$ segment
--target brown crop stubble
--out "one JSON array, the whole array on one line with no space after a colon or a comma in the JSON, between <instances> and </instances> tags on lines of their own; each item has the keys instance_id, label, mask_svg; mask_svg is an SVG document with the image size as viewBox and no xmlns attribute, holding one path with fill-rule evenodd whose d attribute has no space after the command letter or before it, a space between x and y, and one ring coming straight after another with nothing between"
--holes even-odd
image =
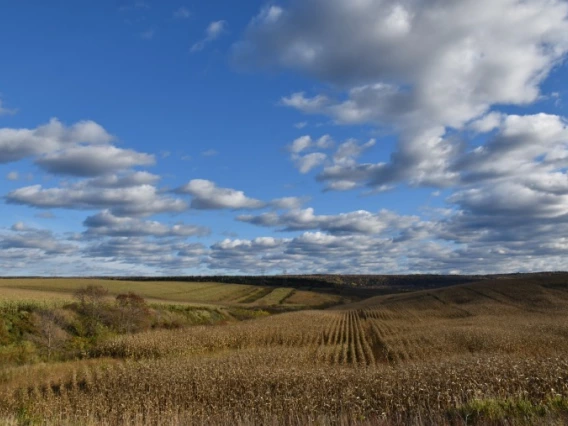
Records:
<instances>
[{"instance_id":1,"label":"brown crop stubble","mask_svg":"<svg viewBox=\"0 0 568 426\"><path fill-rule=\"evenodd\" d=\"M219 327L194 327L189 329L149 332L115 338L98 347L93 355L106 358L81 364L71 364L40 382L23 371L15 369L0 389L0 414L7 419L16 415L22 420L83 424L307 424L349 424L358 422L372 424L461 424L487 421L496 424L562 422L562 413L568 413L568 329L566 298L556 296L548 306L543 305L546 294L539 296L539 308L519 302L519 297L499 296L500 300L461 297L467 290L460 287L458 296L446 290L435 293L436 298L419 294L383 299L341 310L297 312ZM489 411L478 414L485 401L496 401L508 408L500 414ZM54 366L44 365L46 373Z\"/></svg>"}]
</instances>

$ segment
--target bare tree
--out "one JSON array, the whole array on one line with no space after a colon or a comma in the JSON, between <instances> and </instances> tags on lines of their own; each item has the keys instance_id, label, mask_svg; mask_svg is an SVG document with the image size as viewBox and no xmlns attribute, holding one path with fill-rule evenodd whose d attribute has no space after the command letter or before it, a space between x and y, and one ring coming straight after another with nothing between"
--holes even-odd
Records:
<instances>
[{"instance_id":1,"label":"bare tree","mask_svg":"<svg viewBox=\"0 0 568 426\"><path fill-rule=\"evenodd\" d=\"M141 330L148 326L150 321L149 310L144 298L132 292L124 294L120 294L116 297L119 313L118 329L122 332L133 332Z\"/></svg>"},{"instance_id":2,"label":"bare tree","mask_svg":"<svg viewBox=\"0 0 568 426\"><path fill-rule=\"evenodd\" d=\"M32 337L33 341L45 349L48 360L51 360L54 352L61 348L69 338L69 334L60 326L60 320L53 310L46 310L34 314L34 320L38 333Z\"/></svg>"}]
</instances>

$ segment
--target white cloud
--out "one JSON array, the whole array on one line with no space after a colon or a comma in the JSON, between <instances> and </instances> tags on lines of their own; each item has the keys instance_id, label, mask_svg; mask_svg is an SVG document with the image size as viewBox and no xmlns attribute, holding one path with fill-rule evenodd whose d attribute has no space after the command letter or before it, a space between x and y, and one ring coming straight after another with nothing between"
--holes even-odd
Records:
<instances>
[{"instance_id":1,"label":"white cloud","mask_svg":"<svg viewBox=\"0 0 568 426\"><path fill-rule=\"evenodd\" d=\"M282 231L317 230L333 234L365 234L369 235L376 234L392 235L419 222L419 218L415 216L399 216L387 210L383 210L375 214L362 210L334 215L315 215L313 207L305 209L296 209L280 215L272 212L262 214L257 216L247 215L240 215L237 220L261 226L276 227Z\"/></svg>"},{"instance_id":2,"label":"white cloud","mask_svg":"<svg viewBox=\"0 0 568 426\"><path fill-rule=\"evenodd\" d=\"M310 199L306 197L290 197L276 198L267 202L249 197L242 191L229 188L223 188L219 187L212 181L201 179L193 179L183 186L175 190L175 193L191 195L192 199L190 205L191 208L203 210L217 210L221 209L240 210L269 208L276 209L293 209L298 208Z\"/></svg>"},{"instance_id":3,"label":"white cloud","mask_svg":"<svg viewBox=\"0 0 568 426\"><path fill-rule=\"evenodd\" d=\"M363 144L359 144L357 140L351 138L338 146L335 152L331 157L331 162L327 162L328 158L328 154L321 152L313 152L306 154L303 153L310 150L319 149L331 149L335 144L333 140L329 135L325 135L314 141L310 136L306 135L295 139L292 144L287 147L291 154L291 158L295 165L303 175L320 166L327 163L323 171L318 177L319 180L328 182L328 189L341 190L351 189L358 186L360 180L370 179L372 166L366 169L357 164L356 159L376 144L376 139L371 139ZM379 169L385 165L378 165Z\"/></svg>"},{"instance_id":4,"label":"white cloud","mask_svg":"<svg viewBox=\"0 0 568 426\"><path fill-rule=\"evenodd\" d=\"M329 135L325 135L316 140L312 139L310 135L304 135L294 140L287 148L291 155L291 159L302 175L325 163L329 155L319 152L304 153L310 151L316 149L329 149L333 147L334 143L332 139Z\"/></svg>"},{"instance_id":5,"label":"white cloud","mask_svg":"<svg viewBox=\"0 0 568 426\"><path fill-rule=\"evenodd\" d=\"M36 164L49 173L86 177L99 176L123 170L129 169L135 166L148 165L154 164L155 160L152 155L141 153L131 150L123 149L108 145L94 145L86 146L80 145L47 154L36 160Z\"/></svg>"},{"instance_id":6,"label":"white cloud","mask_svg":"<svg viewBox=\"0 0 568 426\"><path fill-rule=\"evenodd\" d=\"M136 269L129 271L133 275L139 275L139 265L150 266L155 270L168 274L174 271L182 271L187 268L199 267L205 263L207 251L203 245L196 243L172 242L167 240L151 240L147 238L133 237L112 237L101 241L95 241L86 247L82 254L88 257L106 259L116 262L133 265Z\"/></svg>"},{"instance_id":7,"label":"white cloud","mask_svg":"<svg viewBox=\"0 0 568 426\"><path fill-rule=\"evenodd\" d=\"M367 142L361 145L358 144L357 140L353 139L350 139L339 146L335 153L333 157L334 163L338 165L350 165L355 164L355 159L359 157L363 152L369 149L374 146L376 142L375 139L371 139Z\"/></svg>"},{"instance_id":8,"label":"white cloud","mask_svg":"<svg viewBox=\"0 0 568 426\"><path fill-rule=\"evenodd\" d=\"M210 23L206 30L206 39L209 40L214 40L220 36L226 29L226 25L227 25L226 21L222 20L218 21L215 21Z\"/></svg>"},{"instance_id":9,"label":"white cloud","mask_svg":"<svg viewBox=\"0 0 568 426\"><path fill-rule=\"evenodd\" d=\"M26 205L33 207L49 209L54 208L59 208L83 210L110 209L113 214L121 216L144 216L167 212L180 212L186 209L187 205L181 200L160 194L154 186L147 184L142 184L133 186L101 187L96 180L86 180L67 187L43 188L40 184L16 189L5 196L8 203Z\"/></svg>"},{"instance_id":10,"label":"white cloud","mask_svg":"<svg viewBox=\"0 0 568 426\"><path fill-rule=\"evenodd\" d=\"M190 50L193 53L198 52L204 49L206 45L215 40L219 38L222 34L226 32L227 28L227 22L224 20L220 20L218 21L214 21L209 24L205 31L205 38L193 44Z\"/></svg>"},{"instance_id":11,"label":"white cloud","mask_svg":"<svg viewBox=\"0 0 568 426\"><path fill-rule=\"evenodd\" d=\"M17 222L8 230L0 230L0 248L4 252L0 255L0 259L8 253L24 255L27 253L33 255L42 255L55 256L72 253L77 250L76 246L68 242L62 241L54 235L51 231L39 229L27 226L22 222Z\"/></svg>"},{"instance_id":12,"label":"white cloud","mask_svg":"<svg viewBox=\"0 0 568 426\"><path fill-rule=\"evenodd\" d=\"M259 14L255 19L255 21L260 23L275 24L283 15L284 11L281 7L274 5L270 5L263 8Z\"/></svg>"},{"instance_id":13,"label":"white cloud","mask_svg":"<svg viewBox=\"0 0 568 426\"><path fill-rule=\"evenodd\" d=\"M568 51L568 4L559 0L461 0L451 3L430 0L420 3L391 0L356 2L348 0L290 2L275 22L257 17L251 23L243 40L235 46L235 55L240 64L291 68L332 84L339 94L317 94L311 97L300 91L282 99L283 104L310 114L323 114L331 117L339 124L372 124L392 129L400 134L396 149L389 163L361 165L373 173L365 184L379 188L399 182L408 182L413 185L446 186L454 184L458 176L450 170L455 155L459 152L459 140L448 136L448 129L463 129L468 123L485 115L494 104L525 105L538 99L540 83ZM481 132L498 125L497 116L491 115L475 124ZM330 187L338 186L337 182L331 182Z\"/></svg>"},{"instance_id":14,"label":"white cloud","mask_svg":"<svg viewBox=\"0 0 568 426\"><path fill-rule=\"evenodd\" d=\"M98 124L92 121L81 121L76 123L69 127L64 126L59 120L53 118L46 124L33 129L22 129L0 128L0 163L6 163L20 160L27 157L31 157L49 153L68 147L72 147L80 143L96 145L102 145L107 144L115 138Z\"/></svg>"},{"instance_id":15,"label":"white cloud","mask_svg":"<svg viewBox=\"0 0 568 426\"><path fill-rule=\"evenodd\" d=\"M298 92L293 94L288 97L283 97L281 100L281 104L285 106L293 107L301 111L308 113L318 113L329 103L329 99L322 95L318 95L312 98L306 98L304 92Z\"/></svg>"},{"instance_id":16,"label":"white cloud","mask_svg":"<svg viewBox=\"0 0 568 426\"><path fill-rule=\"evenodd\" d=\"M11 181L17 181L19 178L20 177L18 172L16 171L11 171L6 175L6 179L10 180Z\"/></svg>"},{"instance_id":17,"label":"white cloud","mask_svg":"<svg viewBox=\"0 0 568 426\"><path fill-rule=\"evenodd\" d=\"M289 151L294 154L298 154L309 149L315 148L326 149L332 148L334 144L333 140L330 135L325 134L316 140L312 139L311 136L307 135L302 136L294 140L291 145L287 146Z\"/></svg>"},{"instance_id":18,"label":"white cloud","mask_svg":"<svg viewBox=\"0 0 568 426\"><path fill-rule=\"evenodd\" d=\"M516 217L529 216L533 219L550 218L568 215L568 181L565 186L566 194L553 194L532 189L520 184L516 184L511 181L498 184L493 184L489 187L476 188L459 191L449 197L449 201L458 205L478 216L489 214L493 216L500 215L515 215Z\"/></svg>"},{"instance_id":19,"label":"white cloud","mask_svg":"<svg viewBox=\"0 0 568 426\"><path fill-rule=\"evenodd\" d=\"M323 153L311 153L303 156L293 155L293 160L300 173L305 174L324 163L327 158L327 155Z\"/></svg>"},{"instance_id":20,"label":"white cloud","mask_svg":"<svg viewBox=\"0 0 568 426\"><path fill-rule=\"evenodd\" d=\"M384 83L391 81L410 86L411 94L426 103L423 107L449 105L455 100L453 111L436 108L436 114L445 114L448 122L468 120L473 112L493 103L523 103L535 100L538 93L537 84L568 48L566 16L568 9L564 1L520 0L460 0L450 4L430 1L403 4L394 0L367 2L309 0L304 2L293 2L280 21L265 20L253 22L244 41L236 49L242 60L273 64L302 71L326 81L354 85Z\"/></svg>"},{"instance_id":21,"label":"white cloud","mask_svg":"<svg viewBox=\"0 0 568 426\"><path fill-rule=\"evenodd\" d=\"M246 196L243 191L239 191L234 189L217 187L215 183L204 179L194 179L189 182L177 190L178 193L191 195L193 197L190 206L196 209L255 209L265 207L266 203Z\"/></svg>"},{"instance_id":22,"label":"white cloud","mask_svg":"<svg viewBox=\"0 0 568 426\"><path fill-rule=\"evenodd\" d=\"M545 114L536 114L524 116L512 115L502 117L502 123L495 135L483 145L463 154L457 162L456 168L460 170L465 182L470 182L501 179L509 176L514 182L535 185L544 185L552 179L557 180L556 173L561 173L562 169L568 166L568 127L564 120L557 116Z\"/></svg>"},{"instance_id":23,"label":"white cloud","mask_svg":"<svg viewBox=\"0 0 568 426\"><path fill-rule=\"evenodd\" d=\"M495 112L491 112L474 121L469 124L469 128L473 129L473 130L478 132L483 133L489 132L499 127L500 127L503 116L501 113Z\"/></svg>"},{"instance_id":24,"label":"white cloud","mask_svg":"<svg viewBox=\"0 0 568 426\"><path fill-rule=\"evenodd\" d=\"M297 154L303 151L312 146L313 142L310 136L309 135L305 135L298 138L293 141L289 148L289 151Z\"/></svg>"},{"instance_id":25,"label":"white cloud","mask_svg":"<svg viewBox=\"0 0 568 426\"><path fill-rule=\"evenodd\" d=\"M134 172L129 172L125 174L117 175L115 174L102 176L88 181L88 185L93 187L114 188L130 187L144 185L153 185L160 180L160 177L145 171L138 171Z\"/></svg>"},{"instance_id":26,"label":"white cloud","mask_svg":"<svg viewBox=\"0 0 568 426\"><path fill-rule=\"evenodd\" d=\"M138 237L148 236L159 237L180 237L203 236L209 235L210 229L199 226L182 224L168 225L155 221L150 221L127 217L120 217L113 215L111 211L107 210L103 211L93 216L87 217L83 223L88 229L85 235L89 236Z\"/></svg>"}]
</instances>

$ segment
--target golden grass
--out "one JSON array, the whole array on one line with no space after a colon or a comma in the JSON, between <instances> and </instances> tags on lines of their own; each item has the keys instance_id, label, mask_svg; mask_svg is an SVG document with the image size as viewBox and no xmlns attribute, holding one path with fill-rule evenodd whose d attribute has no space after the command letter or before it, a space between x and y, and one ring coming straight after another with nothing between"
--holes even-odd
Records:
<instances>
[{"instance_id":1,"label":"golden grass","mask_svg":"<svg viewBox=\"0 0 568 426\"><path fill-rule=\"evenodd\" d=\"M72 293L60 293L56 292L39 290L19 289L7 287L0 287L0 304L7 302L25 301L52 302L50 301L67 302L72 300Z\"/></svg>"}]
</instances>

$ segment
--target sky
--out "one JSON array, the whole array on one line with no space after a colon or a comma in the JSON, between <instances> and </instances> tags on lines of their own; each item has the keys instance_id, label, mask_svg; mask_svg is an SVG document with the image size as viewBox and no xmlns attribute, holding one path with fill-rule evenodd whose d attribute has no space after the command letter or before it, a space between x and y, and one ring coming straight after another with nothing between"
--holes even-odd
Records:
<instances>
[{"instance_id":1,"label":"sky","mask_svg":"<svg viewBox=\"0 0 568 426\"><path fill-rule=\"evenodd\" d=\"M420 273L465 274L568 270L568 2L564 0L349 0L230 1L124 0L76 1L0 0L0 227L0 275L92 276L119 275L311 274L316 273L397 274Z\"/></svg>"}]
</instances>

